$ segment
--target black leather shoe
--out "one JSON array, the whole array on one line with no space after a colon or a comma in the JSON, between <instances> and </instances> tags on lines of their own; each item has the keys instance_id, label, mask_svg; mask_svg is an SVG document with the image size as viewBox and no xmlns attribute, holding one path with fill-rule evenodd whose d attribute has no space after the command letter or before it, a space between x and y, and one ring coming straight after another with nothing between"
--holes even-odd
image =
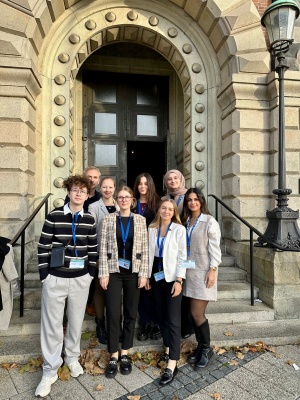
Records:
<instances>
[{"instance_id":1,"label":"black leather shoe","mask_svg":"<svg viewBox=\"0 0 300 400\"><path fill-rule=\"evenodd\" d=\"M114 357L111 357L109 362L105 370L105 376L108 378L114 378L117 373L118 369L118 359Z\"/></svg>"},{"instance_id":2,"label":"black leather shoe","mask_svg":"<svg viewBox=\"0 0 300 400\"><path fill-rule=\"evenodd\" d=\"M174 378L177 374L178 371L177 366L176 366L173 372L171 369L167 368L163 374L162 375L159 384L162 385L166 385L172 382Z\"/></svg>"},{"instance_id":3,"label":"black leather shoe","mask_svg":"<svg viewBox=\"0 0 300 400\"><path fill-rule=\"evenodd\" d=\"M159 340L162 336L162 335L159 325L155 324L152 329L150 335L150 339L155 340Z\"/></svg>"},{"instance_id":4,"label":"black leather shoe","mask_svg":"<svg viewBox=\"0 0 300 400\"><path fill-rule=\"evenodd\" d=\"M165 353L164 354L160 356L157 362L157 367L160 368L161 368L160 363L163 362L167 364L169 360L169 354Z\"/></svg>"},{"instance_id":5,"label":"black leather shoe","mask_svg":"<svg viewBox=\"0 0 300 400\"><path fill-rule=\"evenodd\" d=\"M151 331L151 324L149 323L145 323L147 324L141 324L139 330L139 332L137 334L137 340L142 341L146 341L149 337L149 335Z\"/></svg>"},{"instance_id":6,"label":"black leather shoe","mask_svg":"<svg viewBox=\"0 0 300 400\"><path fill-rule=\"evenodd\" d=\"M122 375L129 375L132 371L132 366L130 357L128 355L124 355L120 357L120 371Z\"/></svg>"}]
</instances>

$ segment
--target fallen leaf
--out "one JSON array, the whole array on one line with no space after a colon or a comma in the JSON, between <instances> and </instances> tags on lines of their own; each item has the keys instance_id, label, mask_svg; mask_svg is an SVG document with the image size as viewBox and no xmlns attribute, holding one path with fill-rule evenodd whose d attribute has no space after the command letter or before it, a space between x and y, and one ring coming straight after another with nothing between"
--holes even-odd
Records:
<instances>
[{"instance_id":1,"label":"fallen leaf","mask_svg":"<svg viewBox=\"0 0 300 400\"><path fill-rule=\"evenodd\" d=\"M181 353L190 353L195 349L196 345L196 344L188 340L184 341L181 345L180 350Z\"/></svg>"},{"instance_id":2,"label":"fallen leaf","mask_svg":"<svg viewBox=\"0 0 300 400\"><path fill-rule=\"evenodd\" d=\"M293 360L288 360L285 362L289 365L294 366L292 365L296 362Z\"/></svg>"},{"instance_id":3,"label":"fallen leaf","mask_svg":"<svg viewBox=\"0 0 300 400\"><path fill-rule=\"evenodd\" d=\"M10 369L17 368L18 366L15 362L11 364L9 363L4 363L0 365L0 367L7 370L12 370Z\"/></svg>"},{"instance_id":4,"label":"fallen leaf","mask_svg":"<svg viewBox=\"0 0 300 400\"><path fill-rule=\"evenodd\" d=\"M239 365L237 361L235 360L231 360L229 363L229 365Z\"/></svg>"},{"instance_id":5,"label":"fallen leaf","mask_svg":"<svg viewBox=\"0 0 300 400\"><path fill-rule=\"evenodd\" d=\"M94 366L93 371L92 369L92 374L95 375L103 375L105 373L105 369L101 368L97 366Z\"/></svg>"},{"instance_id":6,"label":"fallen leaf","mask_svg":"<svg viewBox=\"0 0 300 400\"><path fill-rule=\"evenodd\" d=\"M96 391L100 391L104 389L104 385L100 384L98 384L95 389Z\"/></svg>"},{"instance_id":7,"label":"fallen leaf","mask_svg":"<svg viewBox=\"0 0 300 400\"><path fill-rule=\"evenodd\" d=\"M221 355L227 352L225 349L221 348L217 350L217 354L220 355Z\"/></svg>"},{"instance_id":8,"label":"fallen leaf","mask_svg":"<svg viewBox=\"0 0 300 400\"><path fill-rule=\"evenodd\" d=\"M215 400L221 400L221 394L218 392L214 393L209 393L210 396Z\"/></svg>"},{"instance_id":9,"label":"fallen leaf","mask_svg":"<svg viewBox=\"0 0 300 400\"><path fill-rule=\"evenodd\" d=\"M22 366L19 370L19 373L23 374L25 372L29 372L30 368L31 370L31 365L27 364L23 365Z\"/></svg>"},{"instance_id":10,"label":"fallen leaf","mask_svg":"<svg viewBox=\"0 0 300 400\"><path fill-rule=\"evenodd\" d=\"M91 336L92 336L92 332L83 332L81 336L81 339L84 340L90 340Z\"/></svg>"},{"instance_id":11,"label":"fallen leaf","mask_svg":"<svg viewBox=\"0 0 300 400\"><path fill-rule=\"evenodd\" d=\"M69 368L65 365L64 365L58 369L58 376L61 381L69 381L71 377Z\"/></svg>"},{"instance_id":12,"label":"fallen leaf","mask_svg":"<svg viewBox=\"0 0 300 400\"><path fill-rule=\"evenodd\" d=\"M225 332L223 334L228 337L230 337L234 336L234 333L229 331Z\"/></svg>"},{"instance_id":13,"label":"fallen leaf","mask_svg":"<svg viewBox=\"0 0 300 400\"><path fill-rule=\"evenodd\" d=\"M239 352L236 354L237 358L238 358L242 360L244 359L244 355L240 352Z\"/></svg>"},{"instance_id":14,"label":"fallen leaf","mask_svg":"<svg viewBox=\"0 0 300 400\"><path fill-rule=\"evenodd\" d=\"M273 353L276 353L276 347L274 346L268 346L267 345L266 350Z\"/></svg>"},{"instance_id":15,"label":"fallen leaf","mask_svg":"<svg viewBox=\"0 0 300 400\"><path fill-rule=\"evenodd\" d=\"M130 400L140 400L141 396L139 395L135 395L133 396L127 396L127 399Z\"/></svg>"}]
</instances>

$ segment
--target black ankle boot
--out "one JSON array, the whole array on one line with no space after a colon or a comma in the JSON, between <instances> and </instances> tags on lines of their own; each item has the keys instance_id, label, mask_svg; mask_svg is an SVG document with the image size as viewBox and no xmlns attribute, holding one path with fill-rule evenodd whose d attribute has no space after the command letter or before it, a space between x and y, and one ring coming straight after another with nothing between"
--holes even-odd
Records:
<instances>
[{"instance_id":1,"label":"black ankle boot","mask_svg":"<svg viewBox=\"0 0 300 400\"><path fill-rule=\"evenodd\" d=\"M200 343L199 342L196 348L192 354L188 357L187 362L191 364L195 364L198 363L201 358L202 354L202 344Z\"/></svg>"},{"instance_id":2,"label":"black ankle boot","mask_svg":"<svg viewBox=\"0 0 300 400\"><path fill-rule=\"evenodd\" d=\"M107 334L105 324L105 317L101 318L102 319L95 318L96 326L96 332L99 342L103 344L107 344Z\"/></svg>"},{"instance_id":3,"label":"black ankle boot","mask_svg":"<svg viewBox=\"0 0 300 400\"><path fill-rule=\"evenodd\" d=\"M202 350L200 359L195 363L195 369L199 368L203 368L207 366L209 360L213 354L213 352L210 346L210 330L208 321L207 319L204 323L197 327L197 331L199 335L202 345Z\"/></svg>"}]
</instances>

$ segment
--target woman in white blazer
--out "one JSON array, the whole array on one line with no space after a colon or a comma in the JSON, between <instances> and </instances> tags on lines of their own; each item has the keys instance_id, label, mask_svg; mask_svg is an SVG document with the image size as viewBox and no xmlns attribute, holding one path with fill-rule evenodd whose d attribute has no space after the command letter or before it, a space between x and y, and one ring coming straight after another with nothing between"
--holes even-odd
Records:
<instances>
[{"instance_id":1,"label":"woman in white blazer","mask_svg":"<svg viewBox=\"0 0 300 400\"><path fill-rule=\"evenodd\" d=\"M98 247L98 252L100 249L100 244L101 230L104 217L116 211L119 211L119 207L115 201L113 195L114 197L115 189L116 185L114 180L109 177L103 177L100 183L100 191L102 196L99 201L97 201L89 205L88 210L93 216L95 220L96 226L97 237ZM104 312L105 310L104 291L100 285L98 278L98 269L94 280L95 286L93 300L94 307L96 316L95 320L96 324L96 332L99 342L103 344L107 344L107 335L105 323L105 319Z\"/></svg>"},{"instance_id":2,"label":"woman in white blazer","mask_svg":"<svg viewBox=\"0 0 300 400\"><path fill-rule=\"evenodd\" d=\"M185 269L182 265L187 256L186 251L186 234L185 229L181 224L176 204L174 200L165 199L161 204L154 221L149 227L149 274L150 282L147 288L153 288L156 310L159 324L161 328L165 350L165 354L159 359L158 366L162 360L167 363L167 367L160 380L160 385L166 385L172 381L177 372L176 362L180 357L181 317L182 283L186 273Z\"/></svg>"},{"instance_id":3,"label":"woman in white blazer","mask_svg":"<svg viewBox=\"0 0 300 400\"><path fill-rule=\"evenodd\" d=\"M195 369L206 367L213 351L210 347L210 330L208 321L205 315L206 309L208 302L217 300L217 286L218 266L221 262L221 258L220 239L221 235L218 222L210 215L207 206L205 197L199 188L191 188L186 192L183 205L183 212L181 216L183 225L186 226L187 250L189 262L186 274L186 279L182 294L190 299L191 314L193 319L196 338L198 345L193 354L189 356L188 362L195 365Z\"/></svg>"}]
</instances>

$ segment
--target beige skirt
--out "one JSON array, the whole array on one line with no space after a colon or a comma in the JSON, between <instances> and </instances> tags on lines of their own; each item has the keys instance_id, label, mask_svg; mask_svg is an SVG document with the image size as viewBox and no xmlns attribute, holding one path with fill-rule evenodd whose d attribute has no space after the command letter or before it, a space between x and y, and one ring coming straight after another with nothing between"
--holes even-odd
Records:
<instances>
[{"instance_id":1,"label":"beige skirt","mask_svg":"<svg viewBox=\"0 0 300 400\"><path fill-rule=\"evenodd\" d=\"M187 297L201 300L212 301L217 301L217 271L216 274L216 281L213 287L209 288L206 287L205 278L208 270L203 270L196 268L194 269L187 269L186 274L186 279L183 286L183 295Z\"/></svg>"}]
</instances>

